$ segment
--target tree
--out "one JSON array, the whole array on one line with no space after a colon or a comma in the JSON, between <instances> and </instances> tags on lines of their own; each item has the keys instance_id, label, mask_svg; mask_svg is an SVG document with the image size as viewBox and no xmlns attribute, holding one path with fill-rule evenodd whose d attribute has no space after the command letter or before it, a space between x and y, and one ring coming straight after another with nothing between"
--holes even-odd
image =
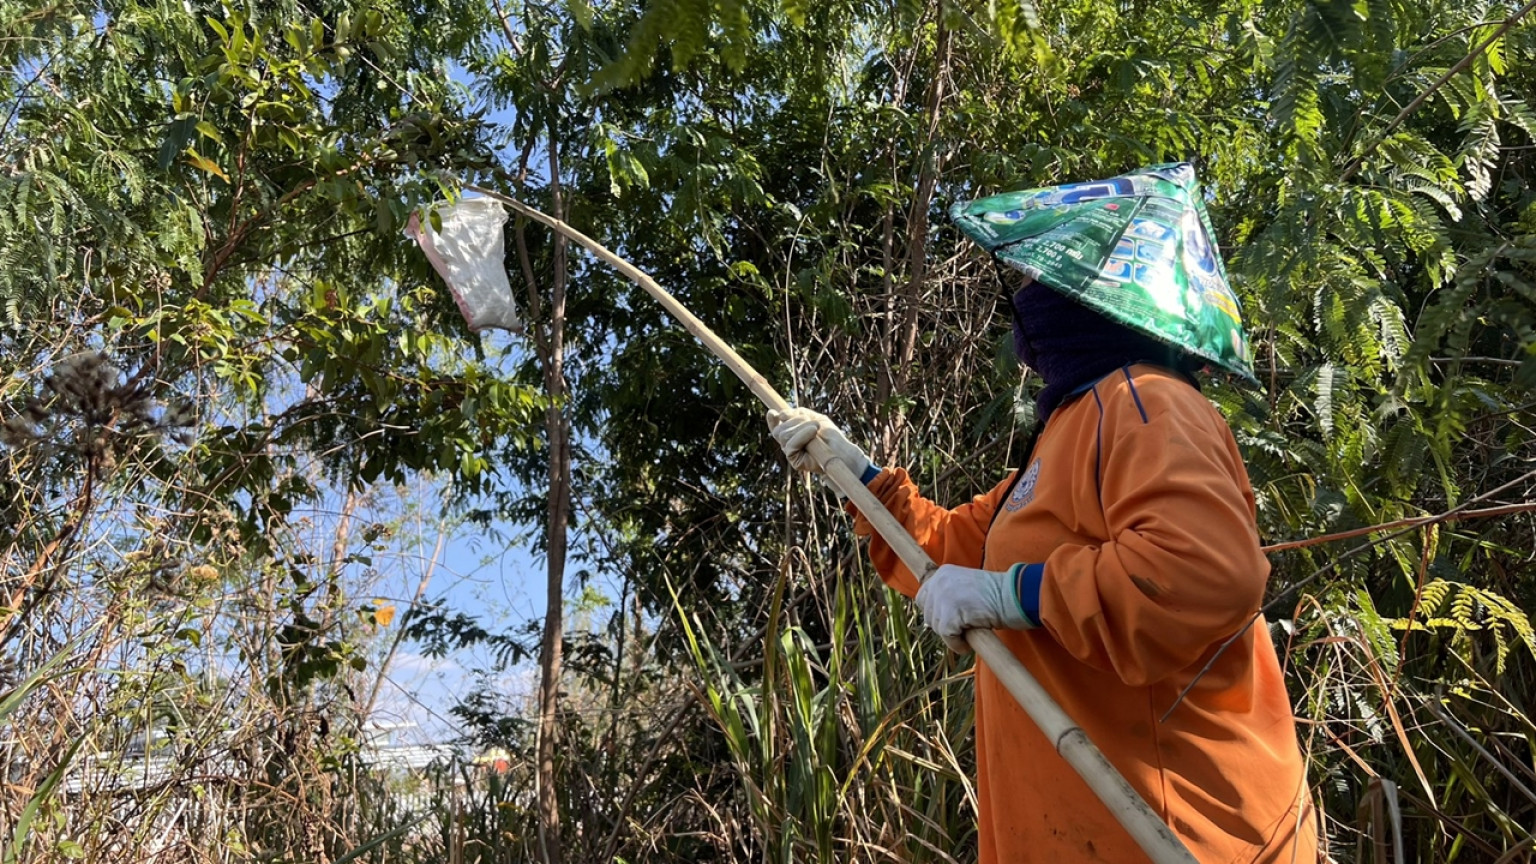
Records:
<instances>
[{"instance_id":1,"label":"tree","mask_svg":"<svg viewBox=\"0 0 1536 864\"><path fill-rule=\"evenodd\" d=\"M10 4L0 12L4 56L0 244L5 433L0 639L26 700L8 706L6 813L48 812L71 759L176 725L178 790L210 760L238 757L267 794L219 796L238 816L229 841L241 847L293 848L321 861L354 842L327 766L357 742L366 644L389 617L352 593L369 584L365 554L383 532L352 529L380 488L431 473L469 494L496 487L481 449L502 440L528 441L543 400L499 378L484 357L465 350L462 325L400 236L408 212L439 193L433 172L487 167L480 126L439 71L485 21L474 8L370 5L46 5ZM133 839L22 819L17 853L107 855ZM337 514L319 518L328 541L308 535L314 509ZM102 793L93 812L111 814L111 793Z\"/></svg>"},{"instance_id":2,"label":"tree","mask_svg":"<svg viewBox=\"0 0 1536 864\"><path fill-rule=\"evenodd\" d=\"M1533 630L1531 386L1536 369L1530 22L1526 5L1336 0L871 4L729 2L411 7L4 7L0 272L7 461L1 636L27 702L1 699L9 722L32 730L18 782L45 789L68 739L135 735L143 717L206 717L220 687L187 683L237 645L244 715L271 721L238 741L249 759L242 842L335 856L379 827L392 860L450 855L586 860L963 858L970 842L967 680L864 568L837 503L780 466L746 390L623 280L533 225L512 224L509 268L535 311L505 360L473 346L399 226L410 211L468 181L493 186L550 210L644 267L795 400L831 413L884 464L906 464L938 500L964 500L1015 466L1033 385L1012 362L994 274L943 218L952 201L1186 158L1197 164L1257 349L1263 387L1208 383L1245 449L1265 535L1276 542L1272 605L1335 857L1357 860L1393 841L1387 795L1398 795L1405 859L1492 860L1526 849L1533 805L1520 790L1536 664ZM412 635L435 647L482 643L515 660L541 635L541 695L537 723L486 698L462 706L478 731L529 765L438 811L441 831L406 835L360 815L370 792L318 732L341 711L379 607L358 601L371 493L421 476L442 478L464 515L539 535L550 612L529 630L428 603L409 616ZM626 588L603 637L566 632L561 599L599 572ZM1342 548L1317 536L1450 512L1454 518L1360 536ZM305 508L334 507L322 538L299 536ZM7 799L13 815L45 794Z\"/></svg>"},{"instance_id":3,"label":"tree","mask_svg":"<svg viewBox=\"0 0 1536 864\"><path fill-rule=\"evenodd\" d=\"M1381 736L1372 718L1409 710L1431 717L1434 687L1457 685L1426 662L1440 650L1419 634L1455 640L1484 694L1528 691L1529 621L1514 611L1530 591L1511 552L1530 545L1528 452L1530 300L1524 261L1524 186L1525 154L1527 85L1514 58L1530 49L1523 8L1308 2L1203 6L1079 2L1041 5L1037 38L1011 41L957 3L904 7L894 16L832 3L813 10L721 3L710 17L671 20L666 3L636 9L625 61L596 77L598 88L627 86L627 105L591 115L604 147L566 187L569 218L631 256L803 402L831 411L882 458L914 465L939 498L954 500L988 485L1025 407L996 324L991 274L943 225L939 204L989 191L1109 175L1143 163L1190 158L1201 168L1267 376L1263 393L1212 384L1250 458L1267 537L1289 539L1445 511L1467 500L1505 505L1503 522L1379 541L1333 565L1311 550L1276 554L1276 609L1295 634L1298 697L1307 720L1345 724L1382 753L1386 769L1437 801L1424 738ZM713 364L642 303L614 314L614 362L574 389L591 393L606 454L599 521L624 526L631 572L667 574L672 584L640 588L652 608L698 610L713 639L734 644L764 622L781 558L797 547L825 574L844 556L817 500L773 491L753 406ZM835 631L824 585L811 584L789 616L819 644ZM1473 795L1494 824L1519 824L1519 793ZM1321 778L1355 771L1326 736L1313 742ZM1441 855L1440 816L1427 808L1409 842ZM1368 779L1353 774L1327 811L1352 814ZM768 759L742 779L748 801L771 787ZM795 750L763 731L757 743L783 755ZM1482 837L1465 813L1447 831ZM1469 749L1449 758L1464 769L1482 758ZM1361 826L1332 824L1337 843ZM783 533L742 530L783 521ZM1440 616L1460 596L1458 618Z\"/></svg>"}]
</instances>

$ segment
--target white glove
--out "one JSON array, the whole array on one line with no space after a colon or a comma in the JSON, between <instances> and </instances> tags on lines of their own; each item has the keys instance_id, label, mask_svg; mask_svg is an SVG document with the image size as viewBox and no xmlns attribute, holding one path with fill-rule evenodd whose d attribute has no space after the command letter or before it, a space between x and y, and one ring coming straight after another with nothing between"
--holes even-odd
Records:
<instances>
[{"instance_id":1,"label":"white glove","mask_svg":"<svg viewBox=\"0 0 1536 864\"><path fill-rule=\"evenodd\" d=\"M922 585L915 599L928 626L942 637L952 651L963 654L972 650L964 638L964 631L972 629L1030 629L1035 626L1024 613L1018 596L1017 577L1021 565L999 572L945 564L937 568Z\"/></svg>"},{"instance_id":2,"label":"white glove","mask_svg":"<svg viewBox=\"0 0 1536 864\"><path fill-rule=\"evenodd\" d=\"M773 438L779 443L792 467L801 472L821 474L822 469L806 450L812 440L818 437L825 443L833 455L845 464L856 477L862 478L871 465L870 459L860 448L850 442L832 421L824 415L806 408L793 407L785 411L769 410L767 420Z\"/></svg>"}]
</instances>

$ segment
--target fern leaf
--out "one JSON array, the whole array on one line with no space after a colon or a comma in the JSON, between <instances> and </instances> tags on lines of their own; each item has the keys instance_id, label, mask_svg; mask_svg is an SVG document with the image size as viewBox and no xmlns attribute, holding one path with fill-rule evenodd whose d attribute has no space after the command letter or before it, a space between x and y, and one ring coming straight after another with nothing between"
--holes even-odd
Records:
<instances>
[{"instance_id":1,"label":"fern leaf","mask_svg":"<svg viewBox=\"0 0 1536 864\"><path fill-rule=\"evenodd\" d=\"M1335 431L1335 387L1338 371L1332 363L1325 363L1318 368L1316 376L1314 410L1325 440L1333 439Z\"/></svg>"},{"instance_id":2,"label":"fern leaf","mask_svg":"<svg viewBox=\"0 0 1536 864\"><path fill-rule=\"evenodd\" d=\"M1480 103L1468 114L1463 124L1466 135L1458 155L1458 160L1468 176L1467 192L1472 201L1484 201L1492 189L1492 173L1499 159L1501 142L1495 116L1486 103Z\"/></svg>"},{"instance_id":3,"label":"fern leaf","mask_svg":"<svg viewBox=\"0 0 1536 864\"><path fill-rule=\"evenodd\" d=\"M1355 605L1363 635L1372 652L1388 672L1394 675L1399 665L1400 659L1396 641L1393 637L1388 623L1379 613L1370 595L1365 590L1357 590L1354 597Z\"/></svg>"}]
</instances>

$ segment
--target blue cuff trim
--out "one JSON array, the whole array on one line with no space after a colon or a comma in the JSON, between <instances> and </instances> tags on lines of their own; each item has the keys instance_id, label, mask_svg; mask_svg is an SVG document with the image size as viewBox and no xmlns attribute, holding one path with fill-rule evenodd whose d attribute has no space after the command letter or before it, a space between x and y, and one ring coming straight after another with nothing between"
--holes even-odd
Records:
<instances>
[{"instance_id":1,"label":"blue cuff trim","mask_svg":"<svg viewBox=\"0 0 1536 864\"><path fill-rule=\"evenodd\" d=\"M861 483L866 486L876 478L881 473L883 469L870 463L865 469L860 478Z\"/></svg>"},{"instance_id":2,"label":"blue cuff trim","mask_svg":"<svg viewBox=\"0 0 1536 864\"><path fill-rule=\"evenodd\" d=\"M1040 595L1044 569L1044 563L1014 565L1015 587L1020 608L1028 620L1035 626L1040 626Z\"/></svg>"}]
</instances>

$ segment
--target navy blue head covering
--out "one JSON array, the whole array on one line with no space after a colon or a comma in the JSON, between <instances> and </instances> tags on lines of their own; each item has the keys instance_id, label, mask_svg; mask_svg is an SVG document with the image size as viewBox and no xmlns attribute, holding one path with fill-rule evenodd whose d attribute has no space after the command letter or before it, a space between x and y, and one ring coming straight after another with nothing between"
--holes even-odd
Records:
<instances>
[{"instance_id":1,"label":"navy blue head covering","mask_svg":"<svg viewBox=\"0 0 1536 864\"><path fill-rule=\"evenodd\" d=\"M1036 398L1037 422L1042 422L1066 397L1121 367L1142 362L1164 366L1182 374L1194 384L1193 374L1202 362L1176 347L1129 329L1035 280L1011 295L1015 353L1022 362L1041 376L1046 385Z\"/></svg>"}]
</instances>

